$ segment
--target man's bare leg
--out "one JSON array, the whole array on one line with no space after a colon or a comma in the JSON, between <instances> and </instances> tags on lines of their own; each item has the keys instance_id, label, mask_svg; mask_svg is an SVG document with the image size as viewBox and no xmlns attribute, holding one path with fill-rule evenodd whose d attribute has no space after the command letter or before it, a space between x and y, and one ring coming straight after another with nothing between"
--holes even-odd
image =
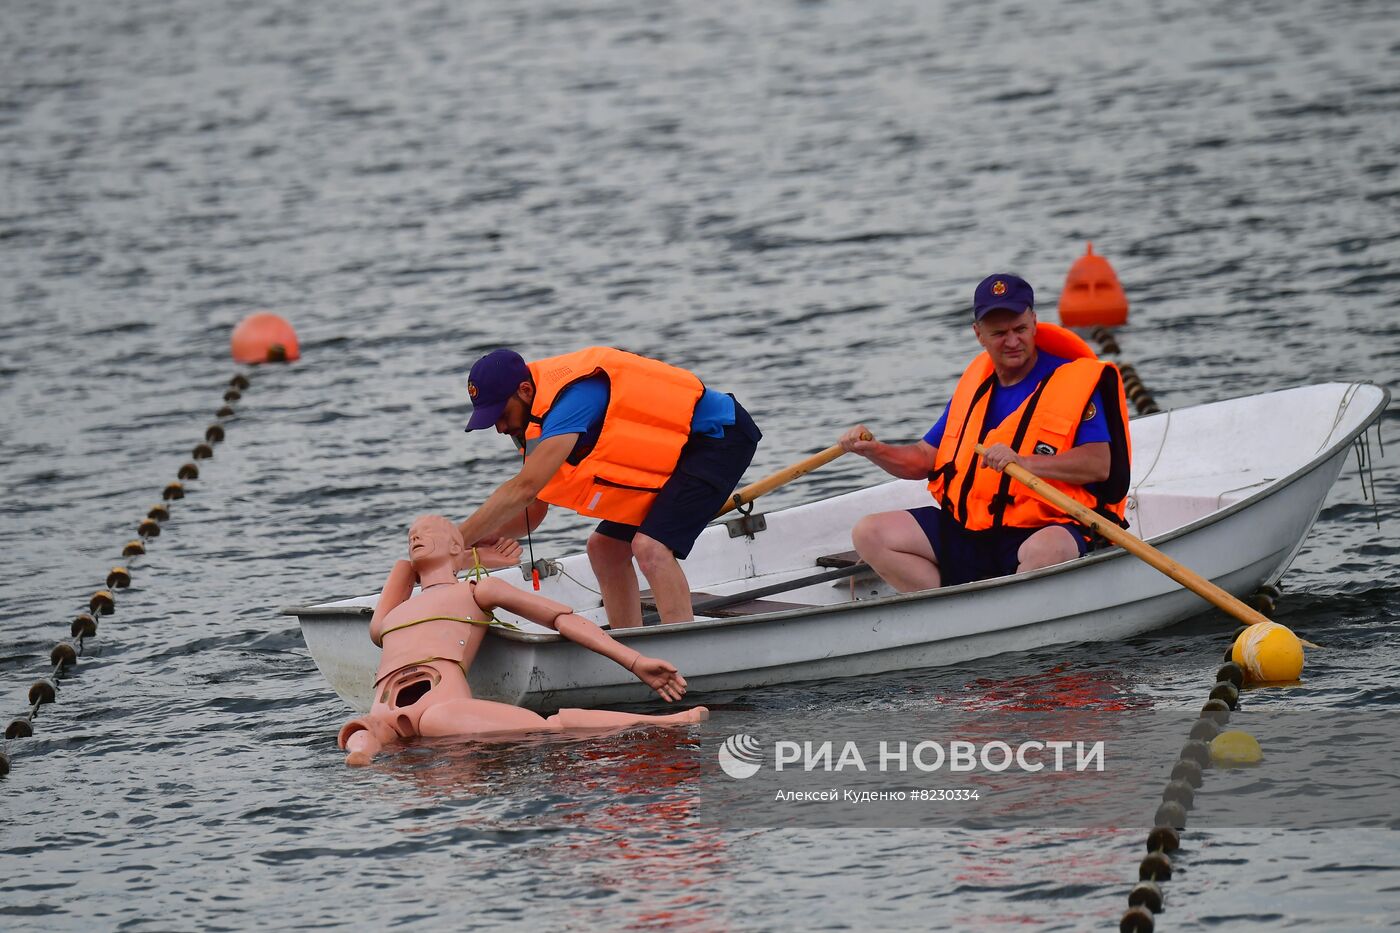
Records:
<instances>
[{"instance_id":1,"label":"man's bare leg","mask_svg":"<svg viewBox=\"0 0 1400 933\"><path fill-rule=\"evenodd\" d=\"M694 618L688 581L683 570L671 549L661 542L638 531L632 542L632 551L643 574L649 582L662 624L666 624L690 621Z\"/></svg>"},{"instance_id":2,"label":"man's bare leg","mask_svg":"<svg viewBox=\"0 0 1400 933\"><path fill-rule=\"evenodd\" d=\"M591 566L598 581L606 616L612 630L641 626L640 591L636 574L632 565L632 544L595 532L588 540L586 547Z\"/></svg>"},{"instance_id":3,"label":"man's bare leg","mask_svg":"<svg viewBox=\"0 0 1400 933\"><path fill-rule=\"evenodd\" d=\"M852 531L852 539L858 554L884 580L899 593L940 587L941 578L937 561L927 537L916 519L907 510L870 514L857 522Z\"/></svg>"},{"instance_id":4,"label":"man's bare leg","mask_svg":"<svg viewBox=\"0 0 1400 933\"><path fill-rule=\"evenodd\" d=\"M1018 549L1018 574L1065 562L1080 556L1078 547L1074 539L1074 532L1063 526L1049 526L1039 530L1027 538Z\"/></svg>"}]
</instances>

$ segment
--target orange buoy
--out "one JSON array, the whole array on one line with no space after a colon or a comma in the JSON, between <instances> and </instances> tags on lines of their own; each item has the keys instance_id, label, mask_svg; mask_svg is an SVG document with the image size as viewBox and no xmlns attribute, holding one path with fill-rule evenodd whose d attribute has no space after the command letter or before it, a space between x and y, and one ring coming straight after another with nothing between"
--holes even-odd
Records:
<instances>
[{"instance_id":1,"label":"orange buoy","mask_svg":"<svg viewBox=\"0 0 1400 933\"><path fill-rule=\"evenodd\" d=\"M299 346L295 332L289 323L282 318L269 312L257 312L243 319L234 329L231 340L232 355L236 362L254 364L272 361L292 361L299 358Z\"/></svg>"},{"instance_id":2,"label":"orange buoy","mask_svg":"<svg viewBox=\"0 0 1400 933\"><path fill-rule=\"evenodd\" d=\"M1128 301L1122 286L1110 264L1104 257L1094 253L1091 241L1086 248L1086 253L1072 263L1059 303L1060 324L1068 327L1117 326L1126 323L1128 311Z\"/></svg>"}]
</instances>

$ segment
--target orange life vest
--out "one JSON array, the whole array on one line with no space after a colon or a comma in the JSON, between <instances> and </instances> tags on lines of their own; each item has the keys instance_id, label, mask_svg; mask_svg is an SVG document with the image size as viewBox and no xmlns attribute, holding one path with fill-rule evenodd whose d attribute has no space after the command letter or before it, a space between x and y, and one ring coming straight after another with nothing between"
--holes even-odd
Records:
<instances>
[{"instance_id":1,"label":"orange life vest","mask_svg":"<svg viewBox=\"0 0 1400 933\"><path fill-rule=\"evenodd\" d=\"M536 390L525 435L527 458L542 431L542 421L561 392L579 380L601 374L609 378L610 395L600 433L592 450L577 458L571 456L538 494L538 499L591 516L636 526L646 517L661 487L672 474L691 431L693 413L705 386L689 371L634 354L607 347L592 347L527 364Z\"/></svg>"},{"instance_id":2,"label":"orange life vest","mask_svg":"<svg viewBox=\"0 0 1400 933\"><path fill-rule=\"evenodd\" d=\"M1037 323L1035 343L1038 350L1071 360L1050 373L1016 411L993 428L984 423L997 376L989 354L982 352L963 373L953 395L928 488L946 512L966 528L974 531L1000 527L1032 528L1066 521L1068 516L1016 484L1014 492L1011 477L985 466L973 450L978 441L988 447L1002 442L1021 455L1061 453L1070 450L1093 393L1098 390L1109 428L1111 456L1110 477L1090 488L1054 480L1045 481L1096 512L1122 524L1130 476L1130 451L1126 401L1116 365L1097 359L1087 344L1072 332L1056 325Z\"/></svg>"}]
</instances>

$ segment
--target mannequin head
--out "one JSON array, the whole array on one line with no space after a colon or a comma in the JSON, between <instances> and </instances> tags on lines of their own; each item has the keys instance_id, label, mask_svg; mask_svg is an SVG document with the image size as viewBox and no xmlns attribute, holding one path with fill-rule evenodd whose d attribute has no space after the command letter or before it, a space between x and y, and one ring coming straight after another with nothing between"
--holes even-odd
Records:
<instances>
[{"instance_id":1,"label":"mannequin head","mask_svg":"<svg viewBox=\"0 0 1400 933\"><path fill-rule=\"evenodd\" d=\"M423 515L415 519L409 530L409 559L421 577L429 570L445 565L450 571L455 568L458 555L462 554L465 548L457 527L452 521L440 515Z\"/></svg>"}]
</instances>

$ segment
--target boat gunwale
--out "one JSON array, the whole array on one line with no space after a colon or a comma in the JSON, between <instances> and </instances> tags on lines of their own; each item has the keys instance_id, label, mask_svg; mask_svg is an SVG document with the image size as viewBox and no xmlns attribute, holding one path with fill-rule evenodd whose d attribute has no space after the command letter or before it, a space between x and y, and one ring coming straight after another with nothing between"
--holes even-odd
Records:
<instances>
[{"instance_id":1,"label":"boat gunwale","mask_svg":"<svg viewBox=\"0 0 1400 933\"><path fill-rule=\"evenodd\" d=\"M809 617L830 615L834 610L859 611L908 602L917 602L986 589L991 589L1070 572L1106 561L1134 556L1121 548L1111 548L1095 554L1032 571L951 586L886 596L865 600L725 618L607 630L617 639L688 633L779 620L799 620ZM1334 383L1278 389L1252 397L1257 397L1317 386L1344 385L1349 390L1366 386L1376 387L1382 393L1379 401L1348 435L1323 448L1310 460L1286 476L1275 480L1235 503L1146 540L1156 546L1216 523L1292 485L1334 456L1371 427L1388 407L1392 396L1388 387L1372 382ZM368 606L330 606L319 604L300 608L283 608L283 615L371 615L374 610ZM529 644L548 644L568 641L556 633L527 633L492 627L488 634L511 641ZM1166 409L1163 416L1185 409Z\"/></svg>"}]
</instances>

